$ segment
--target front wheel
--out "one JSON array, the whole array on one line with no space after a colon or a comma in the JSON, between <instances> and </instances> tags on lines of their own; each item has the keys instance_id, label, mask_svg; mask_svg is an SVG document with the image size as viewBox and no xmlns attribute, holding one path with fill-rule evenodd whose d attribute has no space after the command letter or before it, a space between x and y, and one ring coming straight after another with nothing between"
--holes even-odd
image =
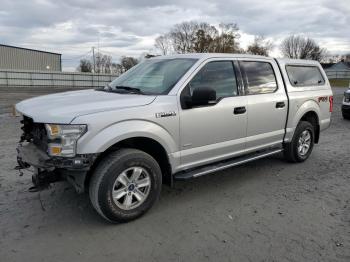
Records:
<instances>
[{"instance_id":1,"label":"front wheel","mask_svg":"<svg viewBox=\"0 0 350 262\"><path fill-rule=\"evenodd\" d=\"M350 113L346 113L342 112L342 115L344 119L349 120L350 120Z\"/></svg>"},{"instance_id":2,"label":"front wheel","mask_svg":"<svg viewBox=\"0 0 350 262\"><path fill-rule=\"evenodd\" d=\"M127 222L140 216L150 209L154 203L158 198L160 194L162 181L162 176L160 168L156 160L146 153L142 151L134 149L121 149L106 156L98 165L91 179L89 190L90 198L92 204L98 213L104 218L112 222Z\"/></svg>"},{"instance_id":3,"label":"front wheel","mask_svg":"<svg viewBox=\"0 0 350 262\"><path fill-rule=\"evenodd\" d=\"M305 121L301 121L297 126L293 137L291 142L285 144L284 150L284 154L286 159L291 162L302 162L306 160L310 155L312 151L314 144L314 126L310 123Z\"/></svg>"}]
</instances>

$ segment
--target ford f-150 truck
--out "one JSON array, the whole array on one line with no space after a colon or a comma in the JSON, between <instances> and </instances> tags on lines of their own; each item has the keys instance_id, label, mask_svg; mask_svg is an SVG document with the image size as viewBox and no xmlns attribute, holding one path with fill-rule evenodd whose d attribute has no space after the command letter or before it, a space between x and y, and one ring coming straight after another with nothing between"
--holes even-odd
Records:
<instances>
[{"instance_id":1,"label":"ford f-150 truck","mask_svg":"<svg viewBox=\"0 0 350 262\"><path fill-rule=\"evenodd\" d=\"M73 184L78 192L88 191L93 206L102 217L112 222L125 222L141 216L153 205L160 195L162 184L197 177L282 152L287 160L294 162L304 162L310 155L315 143L319 142L320 132L330 126L333 98L329 82L320 64L315 61L280 59L250 55L214 54L191 54L156 57L144 61L120 76L103 88L54 94L25 100L16 105L16 111L23 115L22 126L23 132L17 150L18 169L34 167L33 183L38 189L48 183L65 180Z\"/></svg>"}]
</instances>

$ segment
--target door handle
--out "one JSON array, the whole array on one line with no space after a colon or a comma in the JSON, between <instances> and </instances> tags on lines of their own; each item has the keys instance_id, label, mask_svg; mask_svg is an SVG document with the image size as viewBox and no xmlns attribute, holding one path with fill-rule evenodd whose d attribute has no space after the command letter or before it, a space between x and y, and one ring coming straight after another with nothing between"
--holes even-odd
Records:
<instances>
[{"instance_id":1,"label":"door handle","mask_svg":"<svg viewBox=\"0 0 350 262\"><path fill-rule=\"evenodd\" d=\"M285 106L285 102L277 102L276 104L276 108L284 108Z\"/></svg>"},{"instance_id":2,"label":"door handle","mask_svg":"<svg viewBox=\"0 0 350 262\"><path fill-rule=\"evenodd\" d=\"M237 114L244 114L246 111L246 107L236 107L235 109L234 107L234 112L232 113Z\"/></svg>"}]
</instances>

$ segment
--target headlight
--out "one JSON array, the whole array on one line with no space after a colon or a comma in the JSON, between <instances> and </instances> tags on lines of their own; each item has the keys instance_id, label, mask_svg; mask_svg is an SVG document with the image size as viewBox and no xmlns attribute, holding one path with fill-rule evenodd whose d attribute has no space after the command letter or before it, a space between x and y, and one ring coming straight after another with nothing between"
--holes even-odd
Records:
<instances>
[{"instance_id":1,"label":"headlight","mask_svg":"<svg viewBox=\"0 0 350 262\"><path fill-rule=\"evenodd\" d=\"M76 144L78 139L85 133L87 129L86 125L67 125L49 124L45 124L45 129L46 127L48 137L50 141L48 145L48 154L51 156L74 157L76 153Z\"/></svg>"},{"instance_id":2,"label":"headlight","mask_svg":"<svg viewBox=\"0 0 350 262\"><path fill-rule=\"evenodd\" d=\"M346 93L348 92L344 93L344 102L350 102L350 93Z\"/></svg>"}]
</instances>

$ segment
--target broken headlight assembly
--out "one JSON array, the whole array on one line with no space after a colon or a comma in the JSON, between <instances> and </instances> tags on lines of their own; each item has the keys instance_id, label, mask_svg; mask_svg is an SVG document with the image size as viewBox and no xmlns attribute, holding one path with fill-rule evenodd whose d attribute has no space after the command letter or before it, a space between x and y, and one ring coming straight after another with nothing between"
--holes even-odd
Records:
<instances>
[{"instance_id":1,"label":"broken headlight assembly","mask_svg":"<svg viewBox=\"0 0 350 262\"><path fill-rule=\"evenodd\" d=\"M87 125L71 125L49 124L45 124L46 132L47 130L47 135L49 140L48 147L48 153L50 156L69 157L74 157L76 154L76 145L78 140L87 130Z\"/></svg>"}]
</instances>

